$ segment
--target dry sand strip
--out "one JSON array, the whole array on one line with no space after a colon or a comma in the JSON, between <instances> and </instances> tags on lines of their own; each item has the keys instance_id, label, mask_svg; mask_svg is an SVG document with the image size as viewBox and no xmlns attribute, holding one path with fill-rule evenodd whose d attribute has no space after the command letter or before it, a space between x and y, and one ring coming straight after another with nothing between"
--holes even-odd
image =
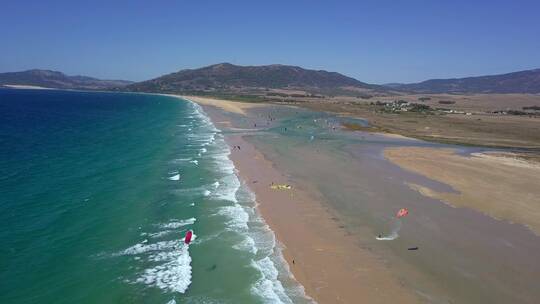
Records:
<instances>
[{"instance_id":1,"label":"dry sand strip","mask_svg":"<svg viewBox=\"0 0 540 304\"><path fill-rule=\"evenodd\" d=\"M449 185L460 193L439 192L420 185L410 184L411 187L426 196L437 199L456 207L467 207L481 212L495 218L524 225L531 229L535 234L540 235L540 164L518 159L509 154L491 153L476 153L469 157L457 155L453 149L420 148L414 147L387 148L384 153L386 158L403 168L425 176L432 179Z\"/></svg>"},{"instance_id":2,"label":"dry sand strip","mask_svg":"<svg viewBox=\"0 0 540 304\"><path fill-rule=\"evenodd\" d=\"M420 301L413 292L404 288L386 266L382 260L371 252L357 246L354 238L344 233L321 202L314 198L313 194L298 188L282 174L252 145L239 135L227 137L227 142L232 146L241 146L241 150L234 150L231 157L241 177L256 195L259 210L264 218L285 248L283 253L295 277L306 288L306 293L320 303L395 303L398 298L400 303L419 303ZM276 190L269 187L273 182L279 184L292 184L292 190Z\"/></svg>"},{"instance_id":3,"label":"dry sand strip","mask_svg":"<svg viewBox=\"0 0 540 304\"><path fill-rule=\"evenodd\" d=\"M203 97L197 96L179 96L182 98L187 99L202 105L216 107L229 112L245 115L248 114L244 111L247 109L263 106L265 105L251 103L237 102L230 101L212 98Z\"/></svg>"},{"instance_id":4,"label":"dry sand strip","mask_svg":"<svg viewBox=\"0 0 540 304\"><path fill-rule=\"evenodd\" d=\"M8 88L17 89L26 89L43 90L53 90L55 89L45 87L29 85L15 85L3 84L5 85L0 85L0 87L3 86Z\"/></svg>"}]
</instances>

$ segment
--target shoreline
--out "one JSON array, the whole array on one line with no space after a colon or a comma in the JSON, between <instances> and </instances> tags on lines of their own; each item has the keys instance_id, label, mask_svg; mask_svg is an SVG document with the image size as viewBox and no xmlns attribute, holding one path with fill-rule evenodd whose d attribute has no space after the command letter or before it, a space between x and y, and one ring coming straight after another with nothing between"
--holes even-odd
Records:
<instances>
[{"instance_id":1,"label":"shoreline","mask_svg":"<svg viewBox=\"0 0 540 304\"><path fill-rule=\"evenodd\" d=\"M399 296L401 303L417 303L416 298L402 287L390 274L378 257L356 246L354 237L342 234L343 229L336 220L332 212L316 197L315 189L306 189L281 173L275 167L256 147L240 135L227 137L228 144L242 146L242 152L230 155L240 177L256 195L257 207L261 215L274 232L278 241L283 245L282 254L295 278L304 288L307 296L313 298L319 303L351 303L367 301L371 303L387 303ZM270 185L273 181L277 184L285 184L293 186L291 190L271 190Z\"/></svg>"},{"instance_id":2,"label":"shoreline","mask_svg":"<svg viewBox=\"0 0 540 304\"><path fill-rule=\"evenodd\" d=\"M346 104L334 103L306 102L291 103L279 102L267 102L247 103L239 101L222 99L218 97L182 96L186 98L199 98L224 101L231 104L291 106L331 114L365 119L369 121L369 126L360 128L361 131L399 136L433 143L497 149L509 149L518 152L533 153L537 154L540 150L538 133L537 119L529 119L525 117L517 116L453 115L440 116L436 115L424 115L420 113L396 114L378 113L368 106L355 106ZM512 124L511 129L508 124Z\"/></svg>"},{"instance_id":3,"label":"shoreline","mask_svg":"<svg viewBox=\"0 0 540 304\"><path fill-rule=\"evenodd\" d=\"M278 242L282 247L282 254L295 280L303 286L306 296L320 303L355 303L359 301L373 303L388 303L399 297L401 303L420 303L417 295L405 288L389 270L382 259L369 250L358 246L355 237L346 233L330 208L322 202L322 197L315 188L305 184L300 185L286 176L247 138L250 134L234 133L225 135L226 140L232 151L230 157L236 168L239 177L256 196L257 210L274 233ZM181 98L200 104L213 122L219 129L230 129L235 120L228 117L224 113L245 116L244 110L254 106L250 104L234 103L233 109L228 102L222 103L218 100L198 100L182 96ZM272 183L292 185L292 189L271 189ZM242 149L232 149L239 145ZM235 131L242 130L234 127Z\"/></svg>"},{"instance_id":4,"label":"shoreline","mask_svg":"<svg viewBox=\"0 0 540 304\"><path fill-rule=\"evenodd\" d=\"M255 109L247 109L251 104L214 100L203 108L214 123L223 130L228 144L234 147L230 156L239 176L256 196L257 209L283 247L282 254L296 280L304 286L306 294L321 303L390 303L399 297L401 303L446 303L450 302L533 303L538 293L533 287L540 269L531 253L540 252L540 243L528 224L538 223L537 217L526 212L537 210L534 197L522 201L536 179L538 167L509 152L454 147L459 152L454 156L444 156L451 147L414 140L403 140L379 134L367 133L352 134L328 125L325 114L267 104ZM388 231L389 216L402 207L408 208L413 216L405 219L398 238L391 242L382 242L375 240L379 233ZM385 151L415 149L425 152L412 153L411 168L427 168L431 172L416 172L385 158ZM520 215L501 221L492 213ZM413 184L429 189L434 195L426 195L414 188ZM231 107L246 107L244 113L227 111ZM272 183L290 185L281 189L271 189ZM504 272L522 273L520 277L507 277ZM497 263L499 271L493 275L493 263ZM442 178L435 174L450 174L452 178ZM492 201L505 198L492 207ZM454 204L442 195L458 201ZM311 134L319 134L314 142ZM411 252L407 248L421 248ZM516 199L519 206L511 205Z\"/></svg>"},{"instance_id":5,"label":"shoreline","mask_svg":"<svg viewBox=\"0 0 540 304\"><path fill-rule=\"evenodd\" d=\"M31 85L17 85L3 84L5 85L0 85L0 88L3 87L11 89L19 89L36 90L55 90L55 88L44 87Z\"/></svg>"}]
</instances>

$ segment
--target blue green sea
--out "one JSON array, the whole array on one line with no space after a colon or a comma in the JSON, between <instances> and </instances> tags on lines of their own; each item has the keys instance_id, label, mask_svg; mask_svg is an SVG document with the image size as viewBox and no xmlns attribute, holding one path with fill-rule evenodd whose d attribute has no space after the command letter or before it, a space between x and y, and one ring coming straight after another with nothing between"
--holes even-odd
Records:
<instances>
[{"instance_id":1,"label":"blue green sea","mask_svg":"<svg viewBox=\"0 0 540 304\"><path fill-rule=\"evenodd\" d=\"M281 255L281 250L272 232L255 210L255 197L239 179L228 156L230 152L222 132L216 128L198 105L175 97L143 94L0 89L0 303L307 303L302 288L293 279ZM186 230L193 230L195 238L189 246L182 243Z\"/></svg>"}]
</instances>

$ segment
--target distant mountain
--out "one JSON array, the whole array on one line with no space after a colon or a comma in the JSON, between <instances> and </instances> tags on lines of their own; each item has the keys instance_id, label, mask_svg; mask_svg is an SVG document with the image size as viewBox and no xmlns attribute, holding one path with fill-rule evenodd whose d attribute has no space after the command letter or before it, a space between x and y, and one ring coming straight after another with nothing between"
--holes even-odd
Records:
<instances>
[{"instance_id":1,"label":"distant mountain","mask_svg":"<svg viewBox=\"0 0 540 304\"><path fill-rule=\"evenodd\" d=\"M412 84L392 84L389 88L418 93L540 93L540 69L536 69L497 75L461 78L447 79L434 79Z\"/></svg>"},{"instance_id":2,"label":"distant mountain","mask_svg":"<svg viewBox=\"0 0 540 304\"><path fill-rule=\"evenodd\" d=\"M382 84L382 86L389 88L399 88L405 84L401 83L384 83L386 84Z\"/></svg>"},{"instance_id":3,"label":"distant mountain","mask_svg":"<svg viewBox=\"0 0 540 304\"><path fill-rule=\"evenodd\" d=\"M80 89L95 90L108 89L116 87L123 87L134 82L119 80L102 80L85 76L69 76L57 71L32 69L27 71L17 72L0 73L0 86L5 85L27 85L61 89Z\"/></svg>"},{"instance_id":4,"label":"distant mountain","mask_svg":"<svg viewBox=\"0 0 540 304\"><path fill-rule=\"evenodd\" d=\"M150 80L137 83L128 86L125 88L132 91L151 92L193 92L197 91L206 92L218 91L223 92L233 92L266 89L294 89L317 92L334 90L343 91L358 91L381 88L379 86L367 84L335 72L330 72L319 70L310 70L295 66L279 65L253 66L240 66L227 63L221 63L197 69L187 69Z\"/></svg>"}]
</instances>

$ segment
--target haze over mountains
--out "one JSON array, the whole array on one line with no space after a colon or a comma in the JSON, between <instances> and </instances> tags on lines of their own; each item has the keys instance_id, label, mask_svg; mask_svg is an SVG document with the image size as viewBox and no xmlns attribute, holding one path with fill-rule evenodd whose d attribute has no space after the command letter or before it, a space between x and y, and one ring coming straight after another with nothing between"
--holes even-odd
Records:
<instances>
[{"instance_id":1,"label":"haze over mountains","mask_svg":"<svg viewBox=\"0 0 540 304\"><path fill-rule=\"evenodd\" d=\"M510 73L497 75L447 79L434 79L412 84L389 84L387 86L393 89L408 91L416 93L540 93L540 69L529 70Z\"/></svg>"},{"instance_id":2,"label":"haze over mountains","mask_svg":"<svg viewBox=\"0 0 540 304\"><path fill-rule=\"evenodd\" d=\"M0 85L29 85L63 89L112 89L122 91L167 93L233 93L244 94L264 90L293 90L332 95L357 95L371 92L382 93L390 93L394 92L427 94L432 93L527 93L534 94L540 93L540 69L529 70L497 75L448 79L434 79L412 84L403 84L395 83L384 85L368 84L336 72L330 72L322 70L311 70L295 66L279 65L253 66L240 66L227 63L221 63L197 69L186 69L149 80L135 83L121 80L103 80L82 76L68 76L60 72L45 70L32 70L20 72L0 73Z\"/></svg>"},{"instance_id":3,"label":"haze over mountains","mask_svg":"<svg viewBox=\"0 0 540 304\"><path fill-rule=\"evenodd\" d=\"M49 88L66 89L101 90L125 86L132 83L131 81L117 80L102 80L85 76L69 76L57 71L33 69L28 71L16 72L0 73L0 85L19 85L36 86Z\"/></svg>"}]
</instances>

